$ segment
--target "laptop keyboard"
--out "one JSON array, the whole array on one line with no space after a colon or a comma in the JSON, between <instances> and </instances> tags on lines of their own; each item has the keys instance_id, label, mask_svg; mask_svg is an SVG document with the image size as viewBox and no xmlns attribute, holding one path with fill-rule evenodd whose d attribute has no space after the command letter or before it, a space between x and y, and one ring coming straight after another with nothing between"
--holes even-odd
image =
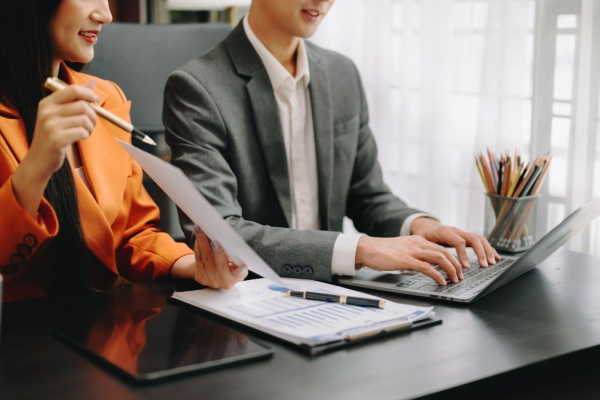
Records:
<instances>
[{"instance_id":1,"label":"laptop keyboard","mask_svg":"<svg viewBox=\"0 0 600 400\"><path fill-rule=\"evenodd\" d=\"M447 273L438 266L434 266L448 282L447 286L440 286L430 278L422 274L418 274L408 280L395 286L400 287L407 288L444 295L442 294L460 295L469 291L494 278L511 265L516 260L510 259L503 259L495 265L487 268L481 268L476 257L470 259L471 268L463 269L463 280L453 284L448 278Z\"/></svg>"}]
</instances>

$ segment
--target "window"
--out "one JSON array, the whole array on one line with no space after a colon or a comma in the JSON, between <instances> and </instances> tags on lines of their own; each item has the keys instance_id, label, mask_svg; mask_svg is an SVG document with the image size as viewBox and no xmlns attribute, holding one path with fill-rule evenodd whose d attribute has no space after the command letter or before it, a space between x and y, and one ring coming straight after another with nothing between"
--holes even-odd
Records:
<instances>
[{"instance_id":1,"label":"window","mask_svg":"<svg viewBox=\"0 0 600 400\"><path fill-rule=\"evenodd\" d=\"M355 61L362 75L369 102L372 128L380 149L379 157L386 180L394 192L411 205L439 216L445 223L476 232L482 232L484 207L483 187L475 167L473 156L488 147L496 152L520 150L527 160L550 151L554 156L538 211L537 228L539 232L547 232L575 208L594 198L600 198L600 124L598 118L598 87L600 76L600 5L592 0L376 0L346 0L336 4L313 40L322 46L331 48L349 56ZM572 240L569 245L572 249L600 254L600 223L596 222L590 229Z\"/></svg>"}]
</instances>

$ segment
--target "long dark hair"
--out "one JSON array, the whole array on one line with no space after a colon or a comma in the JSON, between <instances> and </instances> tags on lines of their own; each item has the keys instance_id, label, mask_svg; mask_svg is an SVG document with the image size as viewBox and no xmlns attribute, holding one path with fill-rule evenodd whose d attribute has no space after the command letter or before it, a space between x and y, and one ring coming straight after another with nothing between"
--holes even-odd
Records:
<instances>
[{"instance_id":1,"label":"long dark hair","mask_svg":"<svg viewBox=\"0 0 600 400\"><path fill-rule=\"evenodd\" d=\"M30 144L33 137L39 100L48 94L43 85L46 78L52 75L53 54L49 28L49 23L61 0L0 0L0 101L12 107L18 112L23 124ZM63 293L80 292L91 287L87 260L89 255L82 230L74 180L69 161L65 160L64 164L51 178L45 190L44 196L54 208L59 222L59 232L49 245L48 250L52 256L48 261L53 279L52 293Z\"/></svg>"}]
</instances>

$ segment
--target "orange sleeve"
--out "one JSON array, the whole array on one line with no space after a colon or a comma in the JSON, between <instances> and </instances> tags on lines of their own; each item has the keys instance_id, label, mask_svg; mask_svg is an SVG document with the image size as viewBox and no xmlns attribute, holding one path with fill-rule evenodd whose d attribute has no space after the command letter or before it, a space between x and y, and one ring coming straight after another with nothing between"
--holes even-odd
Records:
<instances>
[{"instance_id":1,"label":"orange sleeve","mask_svg":"<svg viewBox=\"0 0 600 400\"><path fill-rule=\"evenodd\" d=\"M122 246L117 250L116 259L119 273L129 280L137 281L168 277L173 264L184 255L194 253L186 244L176 242L168 233L159 231L159 209L144 188L142 182L142 171L140 166L132 160L132 173L123 204L128 204L129 208L121 208L120 213L127 213L128 217L124 235L125 240Z\"/></svg>"},{"instance_id":2,"label":"orange sleeve","mask_svg":"<svg viewBox=\"0 0 600 400\"><path fill-rule=\"evenodd\" d=\"M51 205L43 197L35 219L21 207L15 196L12 186L12 176L0 188L0 224L1 228L0 233L0 270L7 282L18 273L19 266L26 263L38 250L44 242L57 235L59 227L57 217Z\"/></svg>"}]
</instances>

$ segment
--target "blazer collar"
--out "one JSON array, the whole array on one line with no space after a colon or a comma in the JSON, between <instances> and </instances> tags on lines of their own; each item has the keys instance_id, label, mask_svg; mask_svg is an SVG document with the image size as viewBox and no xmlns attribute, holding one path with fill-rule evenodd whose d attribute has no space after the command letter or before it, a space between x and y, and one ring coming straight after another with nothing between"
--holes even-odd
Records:
<instances>
[{"instance_id":1,"label":"blazer collar","mask_svg":"<svg viewBox=\"0 0 600 400\"><path fill-rule=\"evenodd\" d=\"M290 185L284 140L275 98L268 75L258 55L245 34L241 21L225 40L225 44L237 73L241 76L248 78L246 87L252 106L258 137L262 147L270 178L274 186L289 226L291 226L291 202ZM317 156L318 185L321 222L321 229L329 229L329 208L332 187L334 155L333 144L333 121L327 71L321 66L321 57L312 45L307 42L306 47L311 78L309 88L312 108Z\"/></svg>"},{"instance_id":2,"label":"blazer collar","mask_svg":"<svg viewBox=\"0 0 600 400\"><path fill-rule=\"evenodd\" d=\"M240 22L227 38L225 44L238 74L247 78L246 89L252 106L258 139L262 148L270 179L275 189L279 201L289 227L292 223L290 185L285 146L278 109L270 80L260 58L249 41Z\"/></svg>"},{"instance_id":3,"label":"blazer collar","mask_svg":"<svg viewBox=\"0 0 600 400\"><path fill-rule=\"evenodd\" d=\"M113 246L106 246L113 241L111 227L118 215L128 179L132 172L130 158L117 142L116 137L127 142L131 141L130 134L115 126L106 120L98 116L96 126L89 138L78 142L83 167L90 186L90 191L75 172L75 177L80 207L80 212L87 217L82 219L82 226L86 235L86 241L89 248L113 273L119 274L115 267ZM94 89L100 100L97 104L129 122L130 102L111 101L110 95L99 87L104 85L99 84ZM90 76L65 69L70 83L83 84L95 78Z\"/></svg>"},{"instance_id":4,"label":"blazer collar","mask_svg":"<svg viewBox=\"0 0 600 400\"><path fill-rule=\"evenodd\" d=\"M334 133L330 86L329 82L328 73L321 63L321 58L311 43L307 43L306 49L311 73L311 80L309 87L313 118L318 177L319 203L320 220L322 230L330 230L329 220L332 185L334 166Z\"/></svg>"},{"instance_id":5,"label":"blazer collar","mask_svg":"<svg viewBox=\"0 0 600 400\"><path fill-rule=\"evenodd\" d=\"M90 184L92 192L98 204L109 223L113 222L117 215L121 206L122 195L125 191L128 177L131 173L131 167L129 157L117 142L116 137L127 142L131 141L130 134L115 126L98 115L95 129L88 139L80 141L78 143L84 170ZM97 86L94 90L100 99L98 105L110 111L129 122L130 102L119 102L115 106L114 102L109 102L109 94ZM83 84L94 79L91 76L74 72L65 68L70 83Z\"/></svg>"},{"instance_id":6,"label":"blazer collar","mask_svg":"<svg viewBox=\"0 0 600 400\"><path fill-rule=\"evenodd\" d=\"M25 128L20 117L15 110L1 103L0 104L0 133L16 160L15 167L21 162L28 152L29 146L25 132Z\"/></svg>"}]
</instances>

